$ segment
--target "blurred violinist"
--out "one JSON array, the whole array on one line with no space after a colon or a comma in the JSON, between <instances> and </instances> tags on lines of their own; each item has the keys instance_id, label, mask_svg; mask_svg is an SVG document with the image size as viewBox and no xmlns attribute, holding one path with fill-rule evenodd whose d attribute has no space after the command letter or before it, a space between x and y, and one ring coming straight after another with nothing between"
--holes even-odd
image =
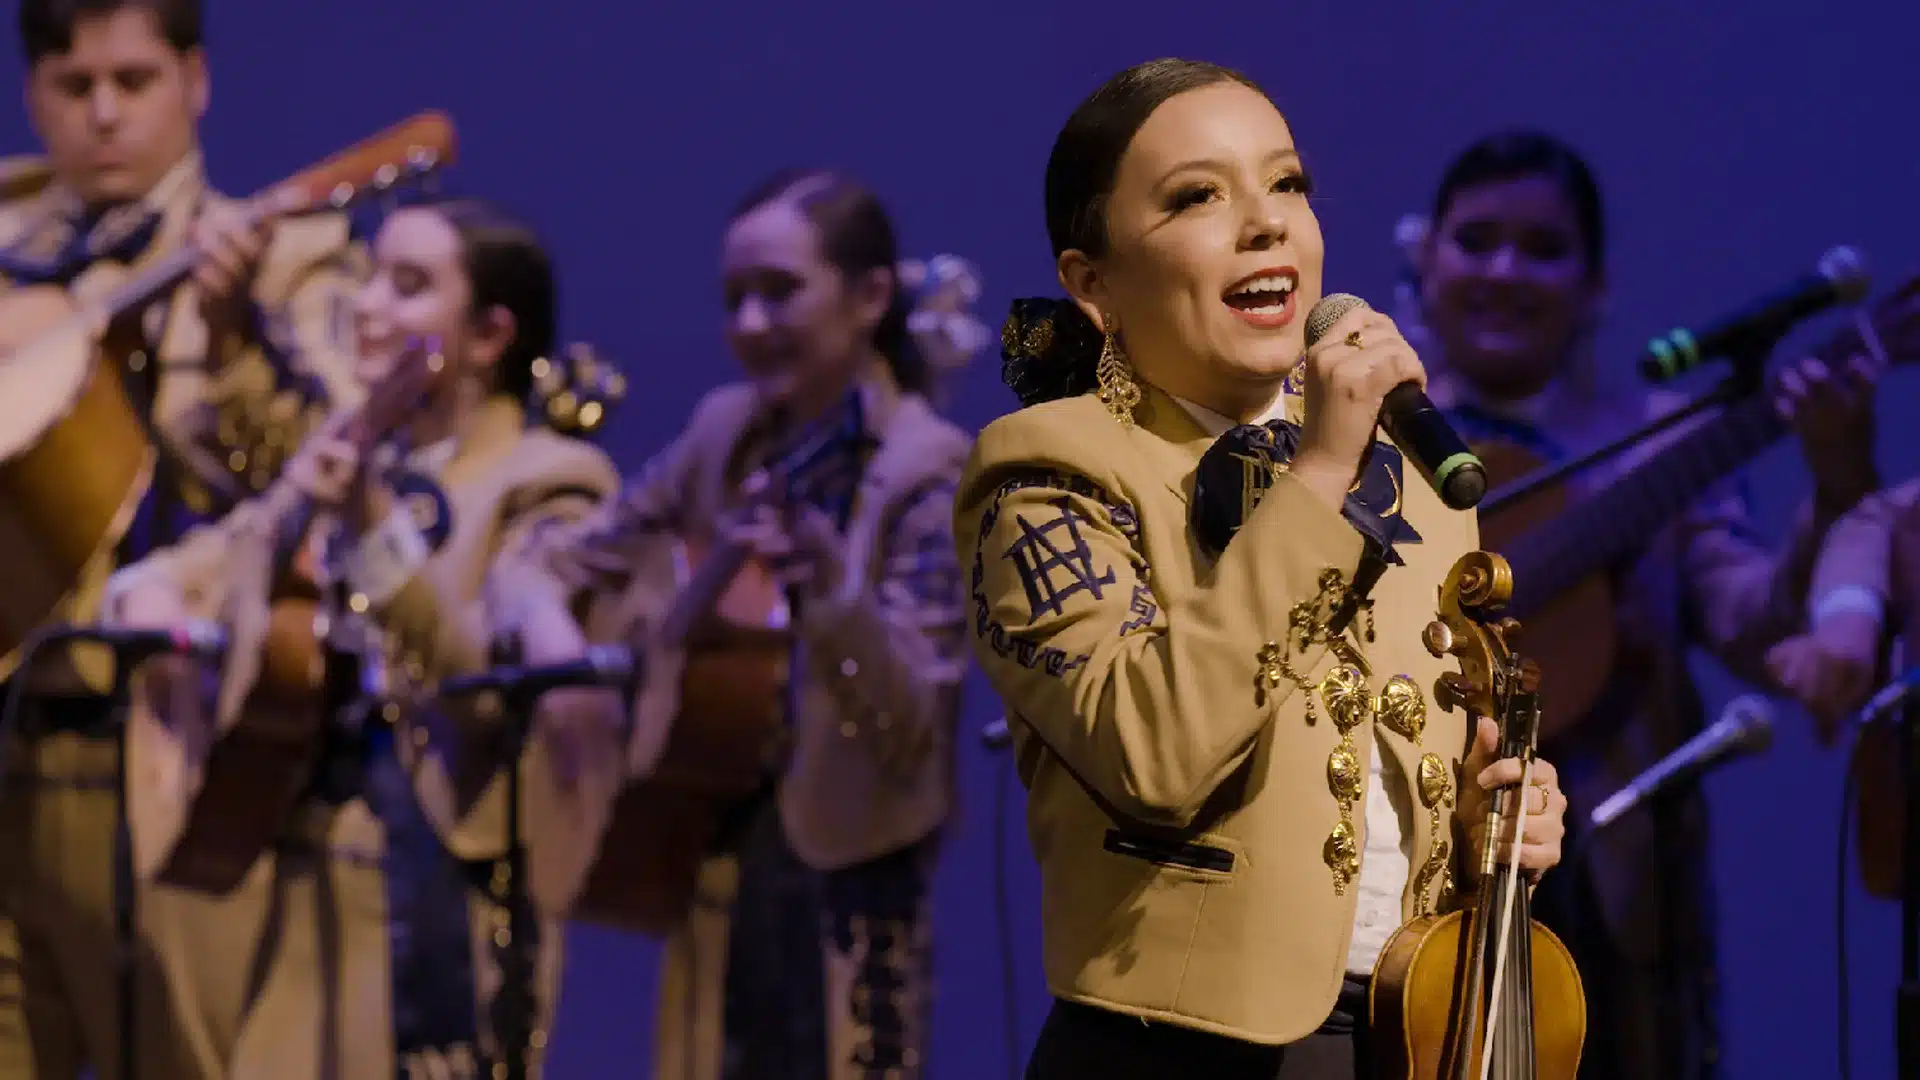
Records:
<instances>
[{"instance_id":1,"label":"blurred violinist","mask_svg":"<svg viewBox=\"0 0 1920 1080\"><path fill-rule=\"evenodd\" d=\"M1797 432L1815 494L1778 550L1756 541L1739 494L1725 485L1668 523L1633 538L1627 564L1600 570L1603 628L1588 625L1564 655L1598 656L1599 638L1618 643L1611 669L1600 671L1592 701L1558 708L1542 750L1560 764L1573 804L1590 808L1702 728L1704 708L1685 665L1687 645L1699 644L1746 679L1767 683L1766 650L1799 627L1814 554L1831 523L1875 486L1870 437L1872 392L1882 366L1864 356L1837 350L1790 364L1766 391ZM1618 390L1602 375L1591 349L1607 300L1606 232L1599 186L1586 162L1551 135L1512 132L1483 139L1460 153L1442 177L1415 264L1420 312L1433 348L1433 398L1488 461L1498 447L1548 465L1618 436L1677 406L1674 396ZM1719 1054L1714 939L1703 799L1693 790L1650 804L1589 838L1576 823L1568 832L1569 872L1547 879L1536 896L1535 914L1571 947L1585 983L1593 1032L1580 1066L1583 1078L1689 1078L1710 1075ZM1660 438L1572 481L1568 514L1593 490L1647 469ZM1542 621L1528 622L1528 649L1546 668L1543 696L1550 714L1566 699L1572 664L1553 664ZM1489 549L1517 550L1515 515L1482 512ZM1494 475L1495 489L1519 475Z\"/></svg>"},{"instance_id":2,"label":"blurred violinist","mask_svg":"<svg viewBox=\"0 0 1920 1080\"><path fill-rule=\"evenodd\" d=\"M954 734L964 662L962 592L948 527L953 484L969 441L925 402L932 372L908 333L914 296L901 286L893 227L876 196L840 173L800 170L772 177L739 204L719 254L726 340L748 377L707 394L676 439L651 459L603 513L575 528L556 530L529 552L523 576L499 587L528 597L558 589L542 638L560 640L558 610L586 608L586 630L650 650L635 706L636 744L670 742L669 724L713 727L719 719L690 712L716 688L693 679L696 645L658 632L663 609L706 620L716 612L686 610L687 599L726 551L743 552L752 564L724 580L750 583L763 566L772 583L753 632L779 655L770 743L746 748L760 770L748 793L727 808L698 866L691 907L670 930L657 1014L655 1076L741 1079L920 1075L925 1065L930 1002L930 878L952 805ZM702 602L715 610L755 595L743 584ZM669 817L636 824L655 833L694 827ZM709 671L706 682L752 683L753 677ZM641 777L664 762L636 761Z\"/></svg>"},{"instance_id":3,"label":"blurred violinist","mask_svg":"<svg viewBox=\"0 0 1920 1080\"><path fill-rule=\"evenodd\" d=\"M218 759L191 757L194 747L216 738L230 743L258 722L293 730L302 710L317 709L321 716L311 749L287 744L280 755L312 766L294 770L296 806L241 881L220 898L149 906L150 934L165 947L181 1021L206 1078L486 1074L488 1061L499 1061L485 1007L500 975L489 959L506 922L493 897L473 885L501 844L497 815L481 821L489 773L478 778L423 761L401 762L433 727L433 684L444 678L483 670L493 635L480 596L495 553L543 527L581 518L617 487L612 465L593 446L529 424L536 371L553 362L557 316L553 272L544 248L528 228L484 202L434 201L394 211L373 240L371 273L353 303L358 375L375 401L391 408L393 385L419 385L424 397L410 400L369 439L332 427L300 449L283 479L262 496L115 576L109 610L126 625L175 625L184 616L220 620L232 636L216 700L199 691L197 679L166 662L151 668L139 706L158 713L188 755L210 774ZM274 563L302 504L313 509L312 524L293 549L292 576L315 592L321 639L305 642L328 677L291 686L277 680L278 621L270 614L288 584L276 579ZM538 1028L548 1020L558 977L559 926L541 929ZM483 718L449 713L451 725L484 738ZM261 807L232 806L225 813L261 815Z\"/></svg>"},{"instance_id":4,"label":"blurred violinist","mask_svg":"<svg viewBox=\"0 0 1920 1080\"><path fill-rule=\"evenodd\" d=\"M0 162L0 276L7 284L2 305L37 287L89 297L189 246L203 253L190 281L140 312L135 326L113 328L139 340L117 375L160 450L155 472L123 543L97 560L68 614L77 623L95 618L102 583L113 569L175 539L198 518L223 511L269 482L308 424L358 392L351 375L351 329L342 319L360 264L343 214L249 225L237 203L213 189L203 170L198 123L212 100L201 0L21 0L17 26L26 69L25 107L45 154ZM0 733L1 780L0 971L18 972L18 993L0 994L0 1075L68 1079L88 1068L105 1080L119 1075L112 860L114 755L110 709L111 657L85 645L40 655L23 674L20 732ZM169 1029L165 988L149 950L138 950L137 1000L146 1017L133 1050L149 1076L168 1076L185 1051ZM21 320L10 309L4 319L7 350L22 347Z\"/></svg>"}]
</instances>

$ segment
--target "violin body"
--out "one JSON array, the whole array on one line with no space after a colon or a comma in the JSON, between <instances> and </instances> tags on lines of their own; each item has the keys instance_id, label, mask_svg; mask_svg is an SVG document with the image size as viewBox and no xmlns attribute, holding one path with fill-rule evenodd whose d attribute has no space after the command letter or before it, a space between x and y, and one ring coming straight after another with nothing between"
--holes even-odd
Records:
<instances>
[{"instance_id":1,"label":"violin body","mask_svg":"<svg viewBox=\"0 0 1920 1080\"><path fill-rule=\"evenodd\" d=\"M674 546L684 595L701 579L732 575L705 615L691 621L680 648L650 649L648 679L665 679L678 688L678 708L665 726L646 722L647 703L637 700L631 776L614 799L603 836L583 838L581 857L570 860L585 879L577 886L542 886L542 894L575 897L569 906L574 917L664 936L683 922L693 902L700 869L717 839L726 814L769 781L784 749L785 696L792 640L784 624L784 602L769 567L727 549L683 542Z\"/></svg>"},{"instance_id":2,"label":"violin body","mask_svg":"<svg viewBox=\"0 0 1920 1080\"><path fill-rule=\"evenodd\" d=\"M1377 1037L1371 1048L1382 1076L1410 1080L1445 1080L1458 1074L1463 1054L1471 1076L1478 1077L1481 1064L1481 1046L1464 1046L1463 978L1473 912L1469 910L1416 918L1398 929L1383 948L1368 994ZM1536 921L1531 924L1531 941L1518 947L1516 954L1530 958L1533 1000L1532 1036L1538 1080L1573 1080L1577 1074L1586 1028L1586 1006L1582 981L1569 951L1553 932Z\"/></svg>"},{"instance_id":3,"label":"violin body","mask_svg":"<svg viewBox=\"0 0 1920 1080\"><path fill-rule=\"evenodd\" d=\"M1543 712L1541 738L1549 746L1590 713L1614 672L1619 648L1615 586L1609 575L1600 572L1548 600L1527 617L1527 652L1553 674L1549 708ZM1480 515L1481 545L1488 551L1511 554L1518 541L1557 519L1577 497L1564 480ZM1484 463L1492 490L1522 479L1549 465L1544 458L1511 443L1487 440L1471 447Z\"/></svg>"},{"instance_id":4,"label":"violin body","mask_svg":"<svg viewBox=\"0 0 1920 1080\"><path fill-rule=\"evenodd\" d=\"M1585 1035L1586 1007L1579 972L1564 944L1530 915L1530 893L1509 854L1499 851L1495 836L1508 834L1516 818L1524 829L1524 788L1518 784L1488 793L1489 825L1481 851L1465 853L1479 871L1462 910L1416 918L1398 929L1383 949L1368 990L1372 1037L1389 1077L1410 1080L1575 1080ZM1513 653L1508 640L1520 630L1516 619L1501 617L1513 592L1512 569L1500 555L1474 550L1457 560L1439 591L1436 619L1425 628L1422 641L1435 657L1456 657L1459 670L1443 674L1434 685L1434 700L1444 710L1494 718L1501 728L1495 758L1534 761L1541 719L1538 665Z\"/></svg>"}]
</instances>

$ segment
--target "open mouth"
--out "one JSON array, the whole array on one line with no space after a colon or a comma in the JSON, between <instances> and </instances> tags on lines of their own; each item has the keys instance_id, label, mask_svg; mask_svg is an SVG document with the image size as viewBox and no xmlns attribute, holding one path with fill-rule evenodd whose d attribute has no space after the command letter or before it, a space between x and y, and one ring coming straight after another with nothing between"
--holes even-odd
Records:
<instances>
[{"instance_id":1,"label":"open mouth","mask_svg":"<svg viewBox=\"0 0 1920 1080\"><path fill-rule=\"evenodd\" d=\"M1247 322L1264 327L1284 326L1292 320L1295 310L1294 300L1298 284L1298 274L1292 267L1265 269L1234 283L1223 295L1223 301Z\"/></svg>"}]
</instances>

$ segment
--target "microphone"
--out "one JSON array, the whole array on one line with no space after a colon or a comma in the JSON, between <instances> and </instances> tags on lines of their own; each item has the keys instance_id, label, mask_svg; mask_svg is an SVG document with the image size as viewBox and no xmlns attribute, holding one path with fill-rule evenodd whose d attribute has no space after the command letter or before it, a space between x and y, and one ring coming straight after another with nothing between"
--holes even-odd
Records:
<instances>
[{"instance_id":1,"label":"microphone","mask_svg":"<svg viewBox=\"0 0 1920 1080\"><path fill-rule=\"evenodd\" d=\"M1766 697L1756 694L1746 694L1732 700L1723 709L1717 722L1685 743L1600 804L1589 818L1594 829L1602 828L1646 800L1730 760L1765 750L1771 744L1773 707Z\"/></svg>"},{"instance_id":2,"label":"microphone","mask_svg":"<svg viewBox=\"0 0 1920 1080\"><path fill-rule=\"evenodd\" d=\"M1466 446L1443 415L1416 383L1408 380L1387 393L1383 401L1380 422L1447 506L1459 511L1475 507L1488 489L1484 464ZM1340 318L1355 308L1369 308L1365 300L1351 294L1337 293L1326 296L1310 311L1304 332L1307 346L1315 345Z\"/></svg>"},{"instance_id":3,"label":"microphone","mask_svg":"<svg viewBox=\"0 0 1920 1080\"><path fill-rule=\"evenodd\" d=\"M982 745L989 750L1004 749L1012 744L1012 736L1007 719L1004 715L996 720L984 726L981 732Z\"/></svg>"},{"instance_id":4,"label":"microphone","mask_svg":"<svg viewBox=\"0 0 1920 1080\"><path fill-rule=\"evenodd\" d=\"M224 654L228 643L228 632L220 624L206 620L188 619L171 626L161 627L110 626L97 624L61 626L51 630L39 640L41 646L78 642L95 642L111 647L121 662L135 662L156 655L169 654L216 660Z\"/></svg>"},{"instance_id":5,"label":"microphone","mask_svg":"<svg viewBox=\"0 0 1920 1080\"><path fill-rule=\"evenodd\" d=\"M579 659L544 665L508 666L495 667L475 674L442 680L438 692L441 697L458 697L490 692L537 695L551 689L566 687L597 687L624 689L633 683L640 669L639 660L632 650L621 646L597 645L588 647L585 655Z\"/></svg>"},{"instance_id":6,"label":"microphone","mask_svg":"<svg viewBox=\"0 0 1920 1080\"><path fill-rule=\"evenodd\" d=\"M1822 256L1814 272L1712 324L1697 330L1678 327L1650 341L1639 363L1645 380L1663 383L1691 370L1708 358L1768 348L1798 322L1835 305L1855 303L1868 293L1871 281L1862 257L1853 247L1839 245Z\"/></svg>"},{"instance_id":7,"label":"microphone","mask_svg":"<svg viewBox=\"0 0 1920 1080\"><path fill-rule=\"evenodd\" d=\"M1920 696L1920 667L1914 667L1875 694L1861 710L1857 722L1864 725L1876 723Z\"/></svg>"}]
</instances>

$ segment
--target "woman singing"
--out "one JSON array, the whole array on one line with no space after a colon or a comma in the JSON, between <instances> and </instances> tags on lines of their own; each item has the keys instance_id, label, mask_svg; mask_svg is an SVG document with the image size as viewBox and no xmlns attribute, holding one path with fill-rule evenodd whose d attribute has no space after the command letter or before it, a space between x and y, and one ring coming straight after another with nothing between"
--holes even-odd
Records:
<instances>
[{"instance_id":1,"label":"woman singing","mask_svg":"<svg viewBox=\"0 0 1920 1080\"><path fill-rule=\"evenodd\" d=\"M658 730L679 712L681 657L619 611L658 611L675 603L686 581L667 549L741 543L775 566L785 599L772 625L791 627L793 643L781 710L788 746L771 757L762 789L735 809L702 869L695 906L669 942L658 1016L656 1075L663 1079L916 1077L924 1064L929 998L928 888L938 841L952 805L953 732L965 659L963 595L949 533L952 493L969 441L922 399L930 373L907 335L911 298L897 283L895 234L878 199L851 180L830 172L777 175L740 204L720 252L726 338L749 378L713 391L698 405L681 436L656 456L601 515L542 540L517 581L502 580L499 592L533 598L559 591L536 637L560 642L566 611L589 599L586 625L650 650L634 714L642 730ZM790 464L793 487L748 510L775 460Z\"/></svg>"},{"instance_id":2,"label":"woman singing","mask_svg":"<svg viewBox=\"0 0 1920 1080\"><path fill-rule=\"evenodd\" d=\"M248 710L279 710L293 722L304 709L319 708L325 725L310 784L281 841L223 898L156 887L144 913L155 936L176 939L166 951L190 1036L211 1076L309 1076L484 1075L499 1057L486 1007L499 985L493 948L508 916L471 883L487 881L446 847L482 846L472 835L437 836L396 752L390 720L423 705L437 680L485 668L493 635L482 602L482 585L497 552L543 525L580 518L619 485L610 461L592 445L529 426L527 403L555 345L555 287L548 257L530 230L483 203L461 200L408 207L387 217L373 244L373 274L357 292L354 313L361 380L372 387L389 382L398 366L425 362L411 342L436 341L446 365L424 401L379 443L408 449L390 467L346 440L318 434L299 450L276 488L117 576L109 610L130 625L176 625L185 614L220 619L232 628L222 702L237 680ZM303 701L258 675L275 550L286 530L291 490L320 510L294 565L314 580L334 631L321 645L330 676ZM557 986L560 934L556 923L541 932L536 1025L545 1025ZM159 711L182 697L154 679L149 697ZM457 851L464 858L492 858L499 850L489 851Z\"/></svg>"},{"instance_id":3,"label":"woman singing","mask_svg":"<svg viewBox=\"0 0 1920 1080\"><path fill-rule=\"evenodd\" d=\"M1492 760L1495 724L1430 706L1427 690L1445 669L1419 642L1444 574L1477 540L1473 516L1447 510L1375 429L1384 393L1424 370L1387 316L1350 311L1311 349L1304 348L1305 317L1321 295L1322 239L1291 130L1269 99L1243 75L1204 63L1163 59L1119 73L1079 106L1056 139L1045 178L1045 213L1067 303L1022 302L1005 332L1008 381L1027 407L984 430L959 488L955 527L978 656L1009 709L1042 879L1045 970L1057 1000L1033 1051L1028 1077L1352 1078L1367 1075L1366 983L1387 936L1411 915L1448 907L1469 872L1459 853L1489 805L1483 789L1519 782L1520 762ZM1565 804L1549 764L1534 769L1522 864L1535 874L1556 862ZM1346 591L1369 561L1386 564L1367 604L1350 605Z\"/></svg>"}]
</instances>

